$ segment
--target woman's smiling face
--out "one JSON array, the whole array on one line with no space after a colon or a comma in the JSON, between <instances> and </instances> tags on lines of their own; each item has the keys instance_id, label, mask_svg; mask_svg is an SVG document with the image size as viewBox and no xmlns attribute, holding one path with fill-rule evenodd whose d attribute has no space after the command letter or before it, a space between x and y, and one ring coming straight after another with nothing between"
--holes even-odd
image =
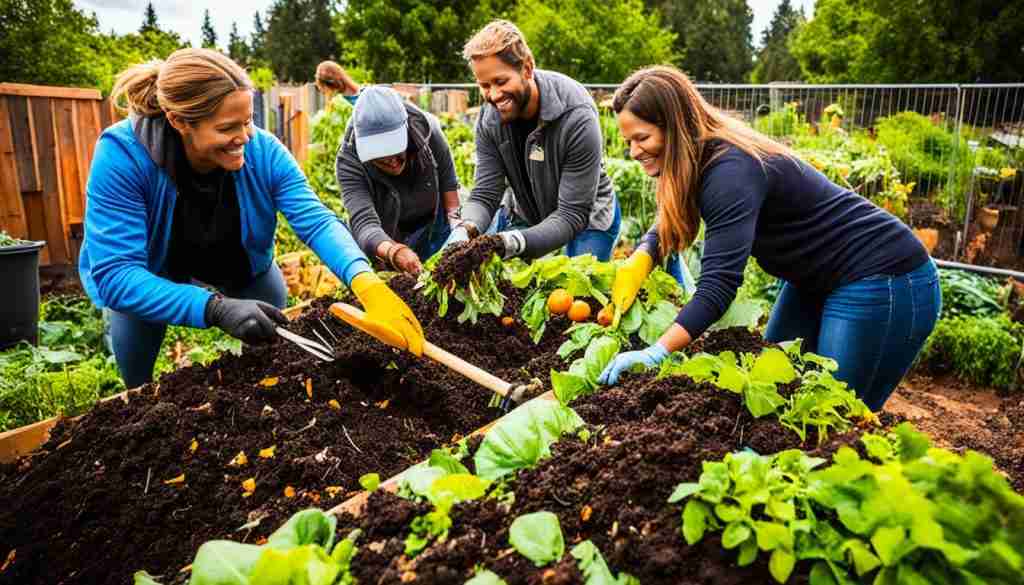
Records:
<instances>
[{"instance_id":1,"label":"woman's smiling face","mask_svg":"<svg viewBox=\"0 0 1024 585\"><path fill-rule=\"evenodd\" d=\"M630 157L640 162L646 174L652 177L660 176L663 165L664 137L664 131L656 125L645 121L633 114L627 109L623 109L617 116L620 133L629 146Z\"/></svg>"}]
</instances>

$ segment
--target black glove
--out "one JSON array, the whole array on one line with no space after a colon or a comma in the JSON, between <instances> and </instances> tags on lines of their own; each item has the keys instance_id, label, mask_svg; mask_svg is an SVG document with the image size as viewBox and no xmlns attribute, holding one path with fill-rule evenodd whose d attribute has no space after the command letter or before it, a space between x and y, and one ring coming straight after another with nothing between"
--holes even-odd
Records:
<instances>
[{"instance_id":1,"label":"black glove","mask_svg":"<svg viewBox=\"0 0 1024 585\"><path fill-rule=\"evenodd\" d=\"M269 341L276 335L276 325L286 325L288 321L284 314L277 308L263 301L226 298L219 295L213 295L205 307L205 317L207 324L218 327L230 335L243 341L252 344Z\"/></svg>"}]
</instances>

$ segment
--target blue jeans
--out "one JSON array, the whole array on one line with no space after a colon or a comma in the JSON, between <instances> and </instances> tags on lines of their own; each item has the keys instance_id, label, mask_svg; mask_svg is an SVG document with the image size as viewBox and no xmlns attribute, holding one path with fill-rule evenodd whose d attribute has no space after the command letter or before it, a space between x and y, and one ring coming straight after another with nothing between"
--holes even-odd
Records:
<instances>
[{"instance_id":1,"label":"blue jeans","mask_svg":"<svg viewBox=\"0 0 1024 585\"><path fill-rule=\"evenodd\" d=\"M942 303L937 270L930 259L918 268L906 274L895 276L881 274L870 276L838 288L827 294L803 292L788 283L784 284L770 316L765 336L770 343L803 338L803 351L810 351L836 360L839 368L834 377L846 382L873 411L879 411L911 366L938 319Z\"/></svg>"},{"instance_id":2,"label":"blue jeans","mask_svg":"<svg viewBox=\"0 0 1024 585\"><path fill-rule=\"evenodd\" d=\"M106 339L109 348L113 353L126 387L135 388L151 381L154 367L167 329L167 324L144 321L133 315L106 308L103 312L104 320L107 326ZM276 263L272 262L270 268L262 274L255 277L251 283L239 289L221 291L230 298L261 300L283 309L287 301L287 288L282 274Z\"/></svg>"},{"instance_id":3,"label":"blue jeans","mask_svg":"<svg viewBox=\"0 0 1024 585\"><path fill-rule=\"evenodd\" d=\"M606 262L610 260L621 230L621 209L616 195L614 199L615 208L612 223L607 230L585 229L566 245L565 254L570 257L588 254L594 255L599 261ZM508 210L502 206L496 213L486 234L493 234L510 229L518 229L525 226L519 226L512 222Z\"/></svg>"},{"instance_id":4,"label":"blue jeans","mask_svg":"<svg viewBox=\"0 0 1024 585\"><path fill-rule=\"evenodd\" d=\"M451 233L451 228L446 214L442 208L431 223L427 224L414 231L405 238L402 243L408 245L417 255L421 261L425 261L441 249Z\"/></svg>"}]
</instances>

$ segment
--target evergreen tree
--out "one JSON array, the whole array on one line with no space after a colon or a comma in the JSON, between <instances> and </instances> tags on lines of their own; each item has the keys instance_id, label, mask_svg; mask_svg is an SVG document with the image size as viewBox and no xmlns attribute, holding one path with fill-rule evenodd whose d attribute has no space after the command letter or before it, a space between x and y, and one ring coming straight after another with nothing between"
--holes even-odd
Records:
<instances>
[{"instance_id":1,"label":"evergreen tree","mask_svg":"<svg viewBox=\"0 0 1024 585\"><path fill-rule=\"evenodd\" d=\"M774 81L799 81L803 78L799 63L790 51L788 46L791 35L805 20L802 7L798 9L793 8L790 0L782 0L776 11L770 24L762 33L762 47L758 53L756 65L750 79L755 83L766 83Z\"/></svg>"},{"instance_id":2,"label":"evergreen tree","mask_svg":"<svg viewBox=\"0 0 1024 585\"><path fill-rule=\"evenodd\" d=\"M679 57L678 65L696 82L746 82L753 65L753 51L751 31L753 13L745 0L645 0L646 6L662 10L664 25L676 34L675 52Z\"/></svg>"},{"instance_id":3,"label":"evergreen tree","mask_svg":"<svg viewBox=\"0 0 1024 585\"><path fill-rule=\"evenodd\" d=\"M257 63L266 64L267 62L265 51L266 30L258 10L254 15L253 28L249 43L249 58L251 63Z\"/></svg>"},{"instance_id":4,"label":"evergreen tree","mask_svg":"<svg viewBox=\"0 0 1024 585\"><path fill-rule=\"evenodd\" d=\"M307 82L313 79L317 65L324 60L337 60L340 53L339 42L332 29L334 0L276 0L270 9L262 52L278 79L291 82Z\"/></svg>"},{"instance_id":5,"label":"evergreen tree","mask_svg":"<svg viewBox=\"0 0 1024 585\"><path fill-rule=\"evenodd\" d=\"M201 30L202 40L202 47L216 49L217 47L217 35L212 23L208 8L205 12Z\"/></svg>"},{"instance_id":6,"label":"evergreen tree","mask_svg":"<svg viewBox=\"0 0 1024 585\"><path fill-rule=\"evenodd\" d=\"M231 58L238 63L244 65L248 64L250 49L244 38L241 37L238 32L237 22L232 22L232 27L229 36L228 53Z\"/></svg>"},{"instance_id":7,"label":"evergreen tree","mask_svg":"<svg viewBox=\"0 0 1024 585\"><path fill-rule=\"evenodd\" d=\"M158 31L159 29L156 12L152 2L148 2L144 14L144 20L139 30L140 34L148 32Z\"/></svg>"}]
</instances>

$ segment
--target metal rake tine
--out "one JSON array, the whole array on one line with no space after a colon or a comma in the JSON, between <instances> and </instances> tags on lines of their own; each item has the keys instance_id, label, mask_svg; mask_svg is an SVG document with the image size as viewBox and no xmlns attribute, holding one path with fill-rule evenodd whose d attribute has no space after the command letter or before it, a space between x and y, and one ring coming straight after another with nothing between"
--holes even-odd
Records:
<instances>
[{"instance_id":1,"label":"metal rake tine","mask_svg":"<svg viewBox=\"0 0 1024 585\"><path fill-rule=\"evenodd\" d=\"M318 318L318 321L322 326L328 334L335 342L339 341L338 337L332 332L330 328L327 324L322 318Z\"/></svg>"},{"instance_id":2,"label":"metal rake tine","mask_svg":"<svg viewBox=\"0 0 1024 585\"><path fill-rule=\"evenodd\" d=\"M314 327L312 330L314 334L322 343L322 348L319 349L327 350L331 350L331 344L327 342L327 341Z\"/></svg>"},{"instance_id":3,"label":"metal rake tine","mask_svg":"<svg viewBox=\"0 0 1024 585\"><path fill-rule=\"evenodd\" d=\"M334 361L331 348L328 346L322 346L317 342L298 335L280 327L276 327L276 332L282 337L294 343L304 350L318 358L326 362Z\"/></svg>"}]
</instances>

